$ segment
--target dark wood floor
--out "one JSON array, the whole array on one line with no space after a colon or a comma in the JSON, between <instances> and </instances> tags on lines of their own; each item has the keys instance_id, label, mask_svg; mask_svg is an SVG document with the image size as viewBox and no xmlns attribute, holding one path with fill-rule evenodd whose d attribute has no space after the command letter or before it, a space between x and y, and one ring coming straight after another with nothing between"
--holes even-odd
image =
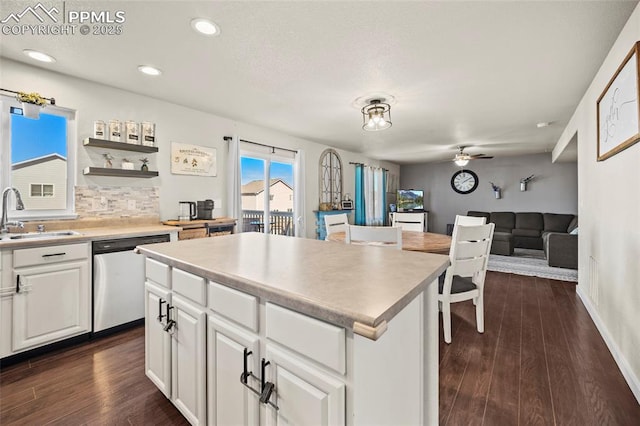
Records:
<instances>
[{"instance_id":1,"label":"dark wood floor","mask_svg":"<svg viewBox=\"0 0 640 426\"><path fill-rule=\"evenodd\" d=\"M440 425L640 425L640 408L590 317L576 293L574 283L565 282L508 274L489 272L486 279L485 296L485 334L478 334L475 328L475 308L470 301L452 305L452 345L446 345L440 336Z\"/></svg>"},{"instance_id":2,"label":"dark wood floor","mask_svg":"<svg viewBox=\"0 0 640 426\"><path fill-rule=\"evenodd\" d=\"M475 332L474 308L470 301L453 305L453 344L440 346L440 424L445 425L519 425L542 424L569 425L640 425L640 409L589 316L576 295L574 284L499 273L488 273L486 291L485 334ZM42 425L47 424L70 425L187 425L186 421L144 375L144 354L143 327L3 368L0 374L0 425Z\"/></svg>"}]
</instances>

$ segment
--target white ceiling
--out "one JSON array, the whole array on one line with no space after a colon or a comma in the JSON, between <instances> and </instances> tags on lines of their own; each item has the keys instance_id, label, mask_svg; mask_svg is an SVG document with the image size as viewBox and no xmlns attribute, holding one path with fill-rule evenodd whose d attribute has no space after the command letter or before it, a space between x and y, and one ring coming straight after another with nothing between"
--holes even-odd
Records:
<instances>
[{"instance_id":1,"label":"white ceiling","mask_svg":"<svg viewBox=\"0 0 640 426\"><path fill-rule=\"evenodd\" d=\"M257 125L268 127L305 139L399 163L437 161L453 157L457 145L471 146L465 151L500 156L550 151L638 1L386 2L339 1L324 2L194 1L65 2L66 9L126 11L123 35L116 36L1 36L0 47L2 56ZM352 105L356 98L380 92L396 97L392 110L393 128L379 132L363 132L360 110ZM195 33L190 26L191 18L208 17L220 25L221 36L210 38ZM58 59L54 64L38 64L21 54L26 48L42 50ZM0 19L34 2L1 1ZM163 69L163 76L150 78L136 71L139 64L151 64ZM549 127L537 129L537 122L553 122ZM54 94L63 105L65 94ZM62 3L42 1L46 5Z\"/></svg>"}]
</instances>

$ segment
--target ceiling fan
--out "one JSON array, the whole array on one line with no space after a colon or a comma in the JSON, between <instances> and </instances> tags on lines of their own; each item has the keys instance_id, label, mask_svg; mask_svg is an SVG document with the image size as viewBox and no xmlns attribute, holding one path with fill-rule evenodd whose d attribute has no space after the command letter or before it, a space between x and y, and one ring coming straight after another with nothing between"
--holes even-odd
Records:
<instances>
[{"instance_id":1,"label":"ceiling fan","mask_svg":"<svg viewBox=\"0 0 640 426\"><path fill-rule=\"evenodd\" d=\"M467 165L470 160L481 159L491 159L495 157L489 156L483 154L479 154L471 155L464 152L465 146L458 146L459 151L452 160L455 164L461 167Z\"/></svg>"}]
</instances>

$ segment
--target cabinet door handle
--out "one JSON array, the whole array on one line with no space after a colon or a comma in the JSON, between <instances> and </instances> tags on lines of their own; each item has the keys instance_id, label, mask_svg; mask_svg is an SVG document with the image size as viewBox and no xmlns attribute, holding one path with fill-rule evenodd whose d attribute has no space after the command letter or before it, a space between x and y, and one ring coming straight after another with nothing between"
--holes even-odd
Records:
<instances>
[{"instance_id":1,"label":"cabinet door handle","mask_svg":"<svg viewBox=\"0 0 640 426\"><path fill-rule=\"evenodd\" d=\"M55 256L59 256L66 255L66 252L61 252L59 253L45 254L41 256L44 258Z\"/></svg>"},{"instance_id":2,"label":"cabinet door handle","mask_svg":"<svg viewBox=\"0 0 640 426\"><path fill-rule=\"evenodd\" d=\"M166 301L161 298L159 298L158 305L158 312L157 321L161 323L162 322L162 318L163 318L167 315L162 315L162 304L166 303Z\"/></svg>"},{"instance_id":3,"label":"cabinet door handle","mask_svg":"<svg viewBox=\"0 0 640 426\"><path fill-rule=\"evenodd\" d=\"M16 277L16 293L20 293L20 276L19 273Z\"/></svg>"}]
</instances>

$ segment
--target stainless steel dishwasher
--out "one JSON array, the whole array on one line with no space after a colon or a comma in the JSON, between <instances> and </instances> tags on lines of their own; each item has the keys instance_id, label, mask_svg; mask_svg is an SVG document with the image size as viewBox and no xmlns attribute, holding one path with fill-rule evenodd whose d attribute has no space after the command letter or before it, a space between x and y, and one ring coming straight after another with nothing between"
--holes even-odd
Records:
<instances>
[{"instance_id":1,"label":"stainless steel dishwasher","mask_svg":"<svg viewBox=\"0 0 640 426\"><path fill-rule=\"evenodd\" d=\"M96 241L92 244L93 263L93 333L111 332L143 322L144 316L144 288L145 274L144 257L133 252L134 248L139 245L166 242L170 240L169 234Z\"/></svg>"}]
</instances>

